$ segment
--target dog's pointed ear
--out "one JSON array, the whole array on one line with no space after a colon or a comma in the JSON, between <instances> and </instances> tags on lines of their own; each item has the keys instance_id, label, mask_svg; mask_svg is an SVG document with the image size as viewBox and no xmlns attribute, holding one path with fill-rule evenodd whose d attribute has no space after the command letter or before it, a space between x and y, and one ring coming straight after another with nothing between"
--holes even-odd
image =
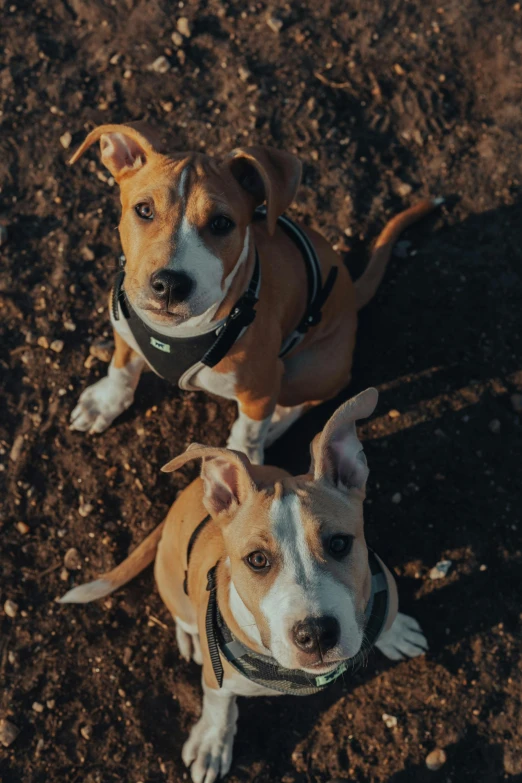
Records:
<instances>
[{"instance_id":1,"label":"dog's pointed ear","mask_svg":"<svg viewBox=\"0 0 522 783\"><path fill-rule=\"evenodd\" d=\"M295 197L300 181L302 168L299 159L292 154L269 147L253 146L234 150L229 159L230 171L238 182L253 198L256 207L266 201L267 213L267 225L270 236L274 233L277 219L287 208Z\"/></svg>"},{"instance_id":2,"label":"dog's pointed ear","mask_svg":"<svg viewBox=\"0 0 522 783\"><path fill-rule=\"evenodd\" d=\"M149 129L142 123L125 125L119 124L100 126L91 131L69 161L70 166L76 162L85 151L99 140L100 144L102 162L118 182L125 176L142 168L151 157L159 154L158 143L155 131Z\"/></svg>"},{"instance_id":3,"label":"dog's pointed ear","mask_svg":"<svg viewBox=\"0 0 522 783\"><path fill-rule=\"evenodd\" d=\"M229 516L256 491L256 486L252 478L250 470L252 466L247 457L243 454L229 449L210 447L195 443L190 445L185 452L162 467L162 472L171 472L177 470L188 461L202 458L201 476L204 486L204 505L213 517L219 519L224 519Z\"/></svg>"},{"instance_id":4,"label":"dog's pointed ear","mask_svg":"<svg viewBox=\"0 0 522 783\"><path fill-rule=\"evenodd\" d=\"M332 416L321 433L317 435L311 446L312 460L311 470L316 480L322 480L342 490L348 490L353 488L364 489L369 472L362 444L358 438L355 424L357 420L369 417L375 409L379 395L375 388L369 388L343 404Z\"/></svg>"}]
</instances>

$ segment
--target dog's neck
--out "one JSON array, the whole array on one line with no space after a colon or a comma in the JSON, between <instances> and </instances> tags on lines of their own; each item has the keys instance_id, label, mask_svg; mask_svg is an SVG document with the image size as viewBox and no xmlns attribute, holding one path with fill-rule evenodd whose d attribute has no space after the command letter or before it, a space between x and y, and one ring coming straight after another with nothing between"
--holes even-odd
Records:
<instances>
[{"instance_id":1,"label":"dog's neck","mask_svg":"<svg viewBox=\"0 0 522 783\"><path fill-rule=\"evenodd\" d=\"M224 280L222 298L207 309L204 313L190 318L178 325L173 326L157 324L148 317L146 312L139 310L140 317L152 330L169 337L189 338L203 334L212 329L229 314L232 308L241 295L247 288L252 275L255 261L255 247L250 225L246 230L244 244L240 255L233 269Z\"/></svg>"}]
</instances>

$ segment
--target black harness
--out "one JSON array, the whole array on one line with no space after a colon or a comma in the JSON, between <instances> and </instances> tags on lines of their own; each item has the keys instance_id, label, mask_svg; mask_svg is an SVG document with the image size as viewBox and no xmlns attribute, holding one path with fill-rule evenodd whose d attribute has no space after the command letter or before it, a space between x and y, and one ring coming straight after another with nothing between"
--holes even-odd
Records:
<instances>
[{"instance_id":1,"label":"black harness","mask_svg":"<svg viewBox=\"0 0 522 783\"><path fill-rule=\"evenodd\" d=\"M162 378L182 388L189 388L188 383L197 370L204 366L212 368L222 360L255 318L261 282L261 271L258 253L256 248L254 268L247 290L238 300L227 317L220 322L212 324L207 332L190 337L174 337L163 335L145 323L131 305L124 288L125 273L123 267L117 274L112 293L112 314L115 321L119 320L121 311L142 354L152 369ZM287 217L279 216L278 223L299 247L304 259L308 278L308 295L305 315L293 333L284 342L279 356L283 357L299 344L309 328L320 322L322 308L334 285L338 271L337 267L332 267L323 288L319 260L311 242L299 226ZM256 210L254 220L266 219L266 209L262 207Z\"/></svg>"},{"instance_id":2,"label":"black harness","mask_svg":"<svg viewBox=\"0 0 522 783\"><path fill-rule=\"evenodd\" d=\"M364 663L368 651L376 642L386 623L389 609L389 595L387 579L380 561L373 551L369 548L369 564L372 577L370 598L365 611L365 646L352 658L342 662L333 670L325 674L316 676L298 669L288 669L279 665L275 659L251 650L236 638L225 622L218 607L217 598L216 574L217 564L207 573L207 590L209 594L205 625L209 653L216 679L221 689L224 673L222 658L226 660L243 676L259 685L285 694L306 696L321 692L349 670L353 672ZM207 516L194 530L188 544L187 555L187 569L185 573L184 586L185 592L188 596L188 570L191 553L199 536L211 517Z\"/></svg>"}]
</instances>

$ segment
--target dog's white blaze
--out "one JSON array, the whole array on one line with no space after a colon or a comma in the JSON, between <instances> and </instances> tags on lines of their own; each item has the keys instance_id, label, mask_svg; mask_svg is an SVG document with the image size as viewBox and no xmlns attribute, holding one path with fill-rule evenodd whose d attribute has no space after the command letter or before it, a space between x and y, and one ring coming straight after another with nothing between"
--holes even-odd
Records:
<instances>
[{"instance_id":1,"label":"dog's white blaze","mask_svg":"<svg viewBox=\"0 0 522 783\"><path fill-rule=\"evenodd\" d=\"M318 617L328 615L336 617L341 627L341 636L339 644L332 651L336 658L348 658L358 653L362 640L362 634L357 624L353 599L349 589L332 577L327 570L327 566L320 566L313 556L308 546L300 513L300 500L294 493L273 501L271 509L271 529L282 553L283 563L273 586L259 604L270 629L272 653L282 666L295 667L297 650L292 642L292 629L295 624L310 616Z\"/></svg>"}]
</instances>

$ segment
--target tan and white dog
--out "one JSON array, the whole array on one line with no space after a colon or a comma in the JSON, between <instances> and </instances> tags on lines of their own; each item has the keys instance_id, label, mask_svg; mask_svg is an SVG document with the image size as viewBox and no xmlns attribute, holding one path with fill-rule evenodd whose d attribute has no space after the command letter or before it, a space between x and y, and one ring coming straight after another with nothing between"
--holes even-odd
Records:
<instances>
[{"instance_id":1,"label":"tan and white dog","mask_svg":"<svg viewBox=\"0 0 522 783\"><path fill-rule=\"evenodd\" d=\"M182 389L200 389L237 402L239 412L227 445L248 455L252 462L263 463L264 448L283 433L309 407L337 395L350 381L358 311L371 299L381 281L395 241L402 230L435 208L440 201L425 200L394 218L380 235L364 275L354 285L343 262L320 233L301 227L318 257L323 285L333 267L338 266L338 278L322 309L322 318L283 359L279 351L306 314L308 285L307 272L299 247L276 222L294 199L300 181L301 163L294 155L264 146L237 149L222 161L199 153L161 154L149 130L123 125L104 125L92 130L70 161L74 162L99 139L102 161L120 186L122 211L119 228L125 259L125 294L146 328L174 338L190 338L207 333L226 318L251 279L257 250L261 269L261 282L255 319L216 367L197 365L178 382ZM115 332L115 352L106 377L84 390L71 417L71 429L100 433L132 403L140 375L147 363L126 321L117 310L111 319ZM266 202L266 220L253 222L255 207Z\"/></svg>"},{"instance_id":2,"label":"tan and white dog","mask_svg":"<svg viewBox=\"0 0 522 783\"><path fill-rule=\"evenodd\" d=\"M211 783L230 768L237 717L236 697L292 692L286 681L304 679L304 685L329 683L366 652L371 641L392 660L421 655L428 645L416 620L398 612L397 590L392 575L365 543L363 508L368 468L354 422L373 413L377 399L376 389L368 389L340 407L311 445L312 462L309 474L293 477L278 468L253 466L246 457L230 450L194 445L163 468L166 472L178 469L189 460L202 459L201 475L181 493L162 524L118 567L91 583L74 588L60 600L64 603L85 603L105 596L122 586L155 559L155 574L159 592L175 621L179 654L203 665L203 711L181 753L195 783ZM371 640L369 604L378 605L373 582L380 578L380 595L386 595L385 607ZM228 643L216 647L214 635L228 628ZM264 683L267 660L276 674L274 682ZM253 662L253 668L239 668L244 652ZM378 577L370 567L370 556L377 565ZM219 615L222 625L217 632L213 625Z\"/></svg>"}]
</instances>

